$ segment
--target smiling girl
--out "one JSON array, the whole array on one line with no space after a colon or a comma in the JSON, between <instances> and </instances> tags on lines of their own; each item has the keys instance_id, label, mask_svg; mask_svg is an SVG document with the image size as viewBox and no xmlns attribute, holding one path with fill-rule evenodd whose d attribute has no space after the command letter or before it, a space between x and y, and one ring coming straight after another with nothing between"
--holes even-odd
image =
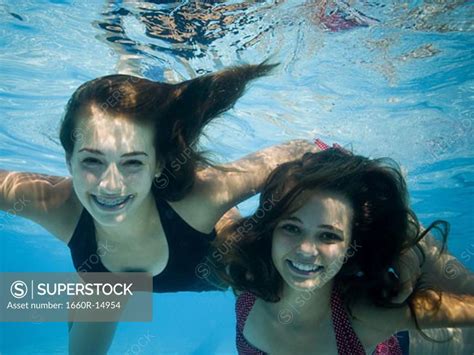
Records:
<instances>
[{"instance_id":1,"label":"smiling girl","mask_svg":"<svg viewBox=\"0 0 474 355\"><path fill-rule=\"evenodd\" d=\"M222 250L223 242L236 241L228 252L221 253L220 276L238 292L236 307L237 317L237 347L240 354L329 354L402 353L397 338L392 335L400 331L427 328L474 325L474 300L471 281L462 277L451 281L433 267L430 249L425 254L426 262L413 292L405 303L395 305L390 300L402 287L402 281L392 273L392 267L400 255L434 230L440 231L445 242L447 235L447 223L438 220L423 232L415 215L409 207L405 182L396 164L387 160L373 160L348 153L339 149L329 149L322 152L305 154L303 158L280 165L269 177L261 194L259 210L268 199L278 202L264 214L241 219L229 227L227 237L215 241L216 251ZM471 286L457 287L470 281ZM455 290L459 293L441 292Z\"/></svg>"},{"instance_id":2,"label":"smiling girl","mask_svg":"<svg viewBox=\"0 0 474 355\"><path fill-rule=\"evenodd\" d=\"M212 290L216 287L196 276L196 265L206 256L215 234L214 227L222 215L233 206L258 192L268 173L280 163L302 155L306 151L318 149L309 142L297 140L265 149L220 167L212 166L196 148L196 143L206 125L218 116L233 106L251 80L268 74L275 65L263 64L231 68L177 84L161 83L127 75L110 75L86 82L76 90L68 102L60 133L60 141L65 151L66 161L71 177L58 177L27 173L0 171L0 209L9 210L20 197L29 201L18 214L37 222L70 248L74 266L79 272L107 272L144 271L153 275L153 292L197 291ZM101 353L107 350L116 325L75 323L70 330L70 350L74 353Z\"/></svg>"}]
</instances>

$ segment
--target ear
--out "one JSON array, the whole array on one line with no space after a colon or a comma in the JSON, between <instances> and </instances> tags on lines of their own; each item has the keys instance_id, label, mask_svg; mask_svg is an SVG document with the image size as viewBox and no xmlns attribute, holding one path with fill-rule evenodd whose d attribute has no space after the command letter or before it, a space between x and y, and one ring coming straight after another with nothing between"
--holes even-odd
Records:
<instances>
[{"instance_id":1,"label":"ear","mask_svg":"<svg viewBox=\"0 0 474 355\"><path fill-rule=\"evenodd\" d=\"M72 176L72 167L70 158L72 158L68 155L66 155L66 163L69 174Z\"/></svg>"},{"instance_id":2,"label":"ear","mask_svg":"<svg viewBox=\"0 0 474 355\"><path fill-rule=\"evenodd\" d=\"M162 173L164 169L164 162L162 161L157 161L157 163L155 169L155 176L156 178L160 176Z\"/></svg>"}]
</instances>

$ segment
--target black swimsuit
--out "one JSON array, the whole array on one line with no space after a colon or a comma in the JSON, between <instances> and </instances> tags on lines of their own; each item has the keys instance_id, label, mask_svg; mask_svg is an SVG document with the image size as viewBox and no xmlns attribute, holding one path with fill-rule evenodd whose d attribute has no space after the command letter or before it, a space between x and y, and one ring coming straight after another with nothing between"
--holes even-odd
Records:
<instances>
[{"instance_id":1,"label":"black swimsuit","mask_svg":"<svg viewBox=\"0 0 474 355\"><path fill-rule=\"evenodd\" d=\"M165 200L160 199L155 196L156 205L167 241L169 250L169 258L165 269L159 274L153 277L153 292L158 293L185 291L191 291L195 292L215 290L221 289L207 282L205 278L198 277L198 269L201 263L205 263L210 248L210 244L216 237L215 230L208 234L202 233L189 226L172 208ZM102 263L99 257L107 251L107 246L98 249L95 234L95 228L92 217L84 207L71 240L68 244L75 269L80 272L110 272Z\"/></svg>"}]
</instances>

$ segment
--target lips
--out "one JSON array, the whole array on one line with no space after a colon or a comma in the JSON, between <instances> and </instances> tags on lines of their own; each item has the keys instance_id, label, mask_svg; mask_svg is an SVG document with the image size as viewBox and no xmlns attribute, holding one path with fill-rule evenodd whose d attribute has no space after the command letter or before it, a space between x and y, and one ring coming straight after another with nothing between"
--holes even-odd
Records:
<instances>
[{"instance_id":1,"label":"lips","mask_svg":"<svg viewBox=\"0 0 474 355\"><path fill-rule=\"evenodd\" d=\"M290 260L286 260L287 263L290 269L290 270L299 275L305 275L303 276L314 275L324 269L324 267L323 266L311 263L301 263L294 261Z\"/></svg>"},{"instance_id":2,"label":"lips","mask_svg":"<svg viewBox=\"0 0 474 355\"><path fill-rule=\"evenodd\" d=\"M102 209L107 210L118 210L124 207L134 196L132 195L121 196L107 197L102 196L92 195L92 198L96 204L97 205Z\"/></svg>"}]
</instances>

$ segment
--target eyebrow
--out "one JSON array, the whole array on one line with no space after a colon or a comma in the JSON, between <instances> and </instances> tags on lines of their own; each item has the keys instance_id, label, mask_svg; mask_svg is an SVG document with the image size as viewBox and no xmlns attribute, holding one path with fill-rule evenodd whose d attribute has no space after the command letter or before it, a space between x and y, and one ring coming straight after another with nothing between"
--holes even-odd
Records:
<instances>
[{"instance_id":1,"label":"eyebrow","mask_svg":"<svg viewBox=\"0 0 474 355\"><path fill-rule=\"evenodd\" d=\"M332 230L344 235L344 232L340 229L334 226L327 224L322 224L318 226L318 228L322 228ZM304 224L298 217L294 216L290 216L290 217L285 218L285 220L290 220L298 222L302 224Z\"/></svg>"},{"instance_id":2,"label":"eyebrow","mask_svg":"<svg viewBox=\"0 0 474 355\"><path fill-rule=\"evenodd\" d=\"M79 153L84 151L87 152L104 156L105 154L99 150L90 148L83 148L79 150ZM126 153L120 156L122 157L126 157L140 155L144 155L148 157L148 154L144 153L146 152L138 151L134 151L132 152Z\"/></svg>"},{"instance_id":3,"label":"eyebrow","mask_svg":"<svg viewBox=\"0 0 474 355\"><path fill-rule=\"evenodd\" d=\"M335 231L340 233L340 234L344 235L343 231L340 229L334 226L325 224L321 224L323 225L319 225L318 227L327 229Z\"/></svg>"}]
</instances>

